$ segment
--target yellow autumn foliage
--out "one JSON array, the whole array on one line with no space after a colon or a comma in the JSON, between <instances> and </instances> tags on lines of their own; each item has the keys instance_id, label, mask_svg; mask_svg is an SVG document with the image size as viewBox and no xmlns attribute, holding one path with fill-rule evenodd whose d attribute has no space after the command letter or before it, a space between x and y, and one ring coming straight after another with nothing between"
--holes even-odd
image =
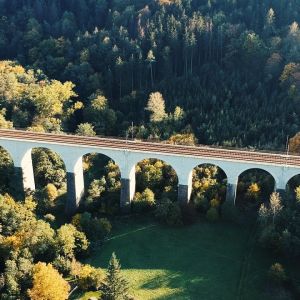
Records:
<instances>
[{"instance_id":1,"label":"yellow autumn foliage","mask_svg":"<svg viewBox=\"0 0 300 300\"><path fill-rule=\"evenodd\" d=\"M260 192L260 188L258 184L256 183L251 183L248 188L247 191L247 193L249 196L256 197L258 196Z\"/></svg>"},{"instance_id":2,"label":"yellow autumn foliage","mask_svg":"<svg viewBox=\"0 0 300 300\"><path fill-rule=\"evenodd\" d=\"M31 300L63 300L68 299L68 295L70 290L70 286L63 278L56 269L54 269L52 265L39 262L34 266L33 271L33 285L32 289L28 290L28 294Z\"/></svg>"},{"instance_id":3,"label":"yellow autumn foliage","mask_svg":"<svg viewBox=\"0 0 300 300\"><path fill-rule=\"evenodd\" d=\"M292 153L300 153L300 133L299 131L296 135L289 140L289 151Z\"/></svg>"}]
</instances>

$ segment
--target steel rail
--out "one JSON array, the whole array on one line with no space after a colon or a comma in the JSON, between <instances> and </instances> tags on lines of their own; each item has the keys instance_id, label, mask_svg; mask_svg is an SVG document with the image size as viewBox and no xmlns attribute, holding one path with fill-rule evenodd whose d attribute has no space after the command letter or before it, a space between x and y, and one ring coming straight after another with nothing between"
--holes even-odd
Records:
<instances>
[{"instance_id":1,"label":"steel rail","mask_svg":"<svg viewBox=\"0 0 300 300\"><path fill-rule=\"evenodd\" d=\"M18 130L0 129L0 139L2 138L21 140L73 145L87 146L127 150L146 152L192 156L207 158L223 159L228 160L253 162L268 163L280 165L287 165L300 167L300 156L279 154L277 153L262 152L239 150L233 150L204 146L190 146L176 145L161 143L156 143L140 141L125 140L112 138L98 137L88 137L65 134L42 133Z\"/></svg>"}]
</instances>

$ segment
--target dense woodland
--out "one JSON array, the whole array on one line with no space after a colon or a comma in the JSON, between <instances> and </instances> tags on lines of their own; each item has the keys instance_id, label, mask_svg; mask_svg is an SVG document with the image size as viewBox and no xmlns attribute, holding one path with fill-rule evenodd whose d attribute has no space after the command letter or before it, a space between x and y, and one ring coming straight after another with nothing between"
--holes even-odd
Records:
<instances>
[{"instance_id":1,"label":"dense woodland","mask_svg":"<svg viewBox=\"0 0 300 300\"><path fill-rule=\"evenodd\" d=\"M9 1L1 0L0 5L1 18L0 27L0 58L14 60L36 70L41 69L48 77L62 81L72 81L76 86L74 90L85 107L79 110L74 121L62 126L65 131L74 131L79 123L90 122L95 125L98 134L117 135L125 136L133 120L135 137L168 139L174 132L172 124L165 124L165 128L148 125L148 113L144 110L150 92L160 91L165 99L167 113L173 112L178 105L185 113L185 117L177 130L181 132L193 132L201 143L279 149L284 149L287 135L293 136L299 129L298 107L299 93L299 57L300 41L298 0L269 0L265 1L249 0L238 1L232 0L187 0L117 1L109 0L49 1L43 0ZM90 119L89 111L93 97L100 94L108 99L107 106L114 111L105 111L101 119L111 122L109 127ZM32 126L33 116L24 116L8 110L7 119L13 119L16 127ZM23 102L22 113L27 104Z\"/></svg>"},{"instance_id":2,"label":"dense woodland","mask_svg":"<svg viewBox=\"0 0 300 300\"><path fill-rule=\"evenodd\" d=\"M300 129L299 108L300 92L300 13L298 0L204 0L51 0L0 0L0 128L25 128L33 131L61 133L66 132L89 136L100 135L120 136L130 138L164 140L170 143L193 145L197 143L276 150L285 150L287 136L294 136ZM63 215L67 187L65 166L59 155L47 149L33 149L32 158L37 191L22 193L10 154L0 147L0 299L44 299L50 285L52 299L65 299L72 288L77 287L80 291L101 290L102 299L129 299L127 284L119 273L119 262L113 254L105 277L105 271L78 263L110 234L114 218L120 217L120 172L118 166L109 158L91 153L83 157L85 194L77 214L70 220ZM136 191L132 205L132 214L150 217L169 226L188 225L200 219L216 222L220 220L233 221L242 224L258 220L257 233L259 244L278 258L300 259L300 182L296 177L289 183L287 195L274 194L274 180L271 175L258 170L242 173L239 179L236 208L226 204L226 174L216 166L200 165L194 169L192 198L190 204L181 206L177 201L177 173L163 161L147 158L136 165ZM283 293L296 300L300 289L279 264L274 264L270 270L269 285L275 296ZM300 133L290 141L290 151L300 152ZM120 294L112 295L112 290Z\"/></svg>"}]
</instances>

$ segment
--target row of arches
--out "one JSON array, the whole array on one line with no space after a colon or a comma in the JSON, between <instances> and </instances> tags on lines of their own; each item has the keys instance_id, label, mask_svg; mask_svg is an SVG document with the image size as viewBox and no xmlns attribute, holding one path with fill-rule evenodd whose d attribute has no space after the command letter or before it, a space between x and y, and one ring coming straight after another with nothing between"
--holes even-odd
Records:
<instances>
[{"instance_id":1,"label":"row of arches","mask_svg":"<svg viewBox=\"0 0 300 300\"><path fill-rule=\"evenodd\" d=\"M84 175L85 196L85 201L92 201L93 197L105 197L114 204L109 206L116 206L119 202L121 190L121 179L122 175L119 166L114 163L112 159L102 154L91 153L82 156L82 164ZM149 158L141 161L135 166L135 194L142 193L149 187L154 193L156 197L167 197L175 199L178 193L178 177L175 170L168 164L158 160ZM67 179L67 170L62 158L55 152L46 148L33 148L31 152L35 185L38 189L43 187L48 184L53 184L57 189L58 197L64 198L68 188ZM225 201L227 190L227 173L216 165L204 164L194 167L192 174L192 181L191 200L201 205L213 200L221 202ZM251 196L260 200L267 199L276 186L275 178L267 171L260 169L248 169L240 174L237 187L237 204L245 202ZM8 180L13 177L14 169L13 159L6 150L0 147L1 162L0 163L0 192L9 192L9 189L16 187L16 183ZM300 184L300 176L296 175L288 181L287 188L290 191L294 191L295 187ZM260 186L256 184L260 181Z\"/></svg>"}]
</instances>

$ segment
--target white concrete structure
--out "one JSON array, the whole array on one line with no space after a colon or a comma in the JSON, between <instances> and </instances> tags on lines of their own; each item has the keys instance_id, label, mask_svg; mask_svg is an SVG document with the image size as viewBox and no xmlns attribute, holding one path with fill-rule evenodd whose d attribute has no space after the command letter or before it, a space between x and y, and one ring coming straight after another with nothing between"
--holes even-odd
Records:
<instances>
[{"instance_id":1,"label":"white concrete structure","mask_svg":"<svg viewBox=\"0 0 300 300\"><path fill-rule=\"evenodd\" d=\"M69 140L68 143L61 142L64 136L61 135L60 141L50 141L45 138L45 141L31 137L26 138L25 140L19 137L6 137L2 135L0 130L0 146L9 152L14 162L15 167L22 170L24 189L35 190L33 171L31 157L31 150L34 148L46 148L54 151L60 155L66 166L68 194L67 212L71 214L74 213L84 192L84 185L82 165L82 158L85 154L94 153L104 154L113 160L120 167L122 188L121 191L121 207L126 210L129 206L135 192L135 166L142 160L148 158L156 158L164 161L173 167L177 174L178 178L178 197L179 201L185 202L189 201L192 189L192 172L195 167L202 164L212 164L221 168L225 173L227 177L227 201L231 201L234 204L239 175L245 171L251 169L261 169L266 171L273 176L277 190L285 190L288 181L294 176L300 174L300 165L266 163L246 160L244 161L226 158L219 158L197 155L169 153L163 153L158 150L138 150L110 147L109 143L104 146L97 146L77 144L76 139L79 137L74 137L74 142L71 141L72 137L68 136ZM135 145L132 141L131 148Z\"/></svg>"}]
</instances>

